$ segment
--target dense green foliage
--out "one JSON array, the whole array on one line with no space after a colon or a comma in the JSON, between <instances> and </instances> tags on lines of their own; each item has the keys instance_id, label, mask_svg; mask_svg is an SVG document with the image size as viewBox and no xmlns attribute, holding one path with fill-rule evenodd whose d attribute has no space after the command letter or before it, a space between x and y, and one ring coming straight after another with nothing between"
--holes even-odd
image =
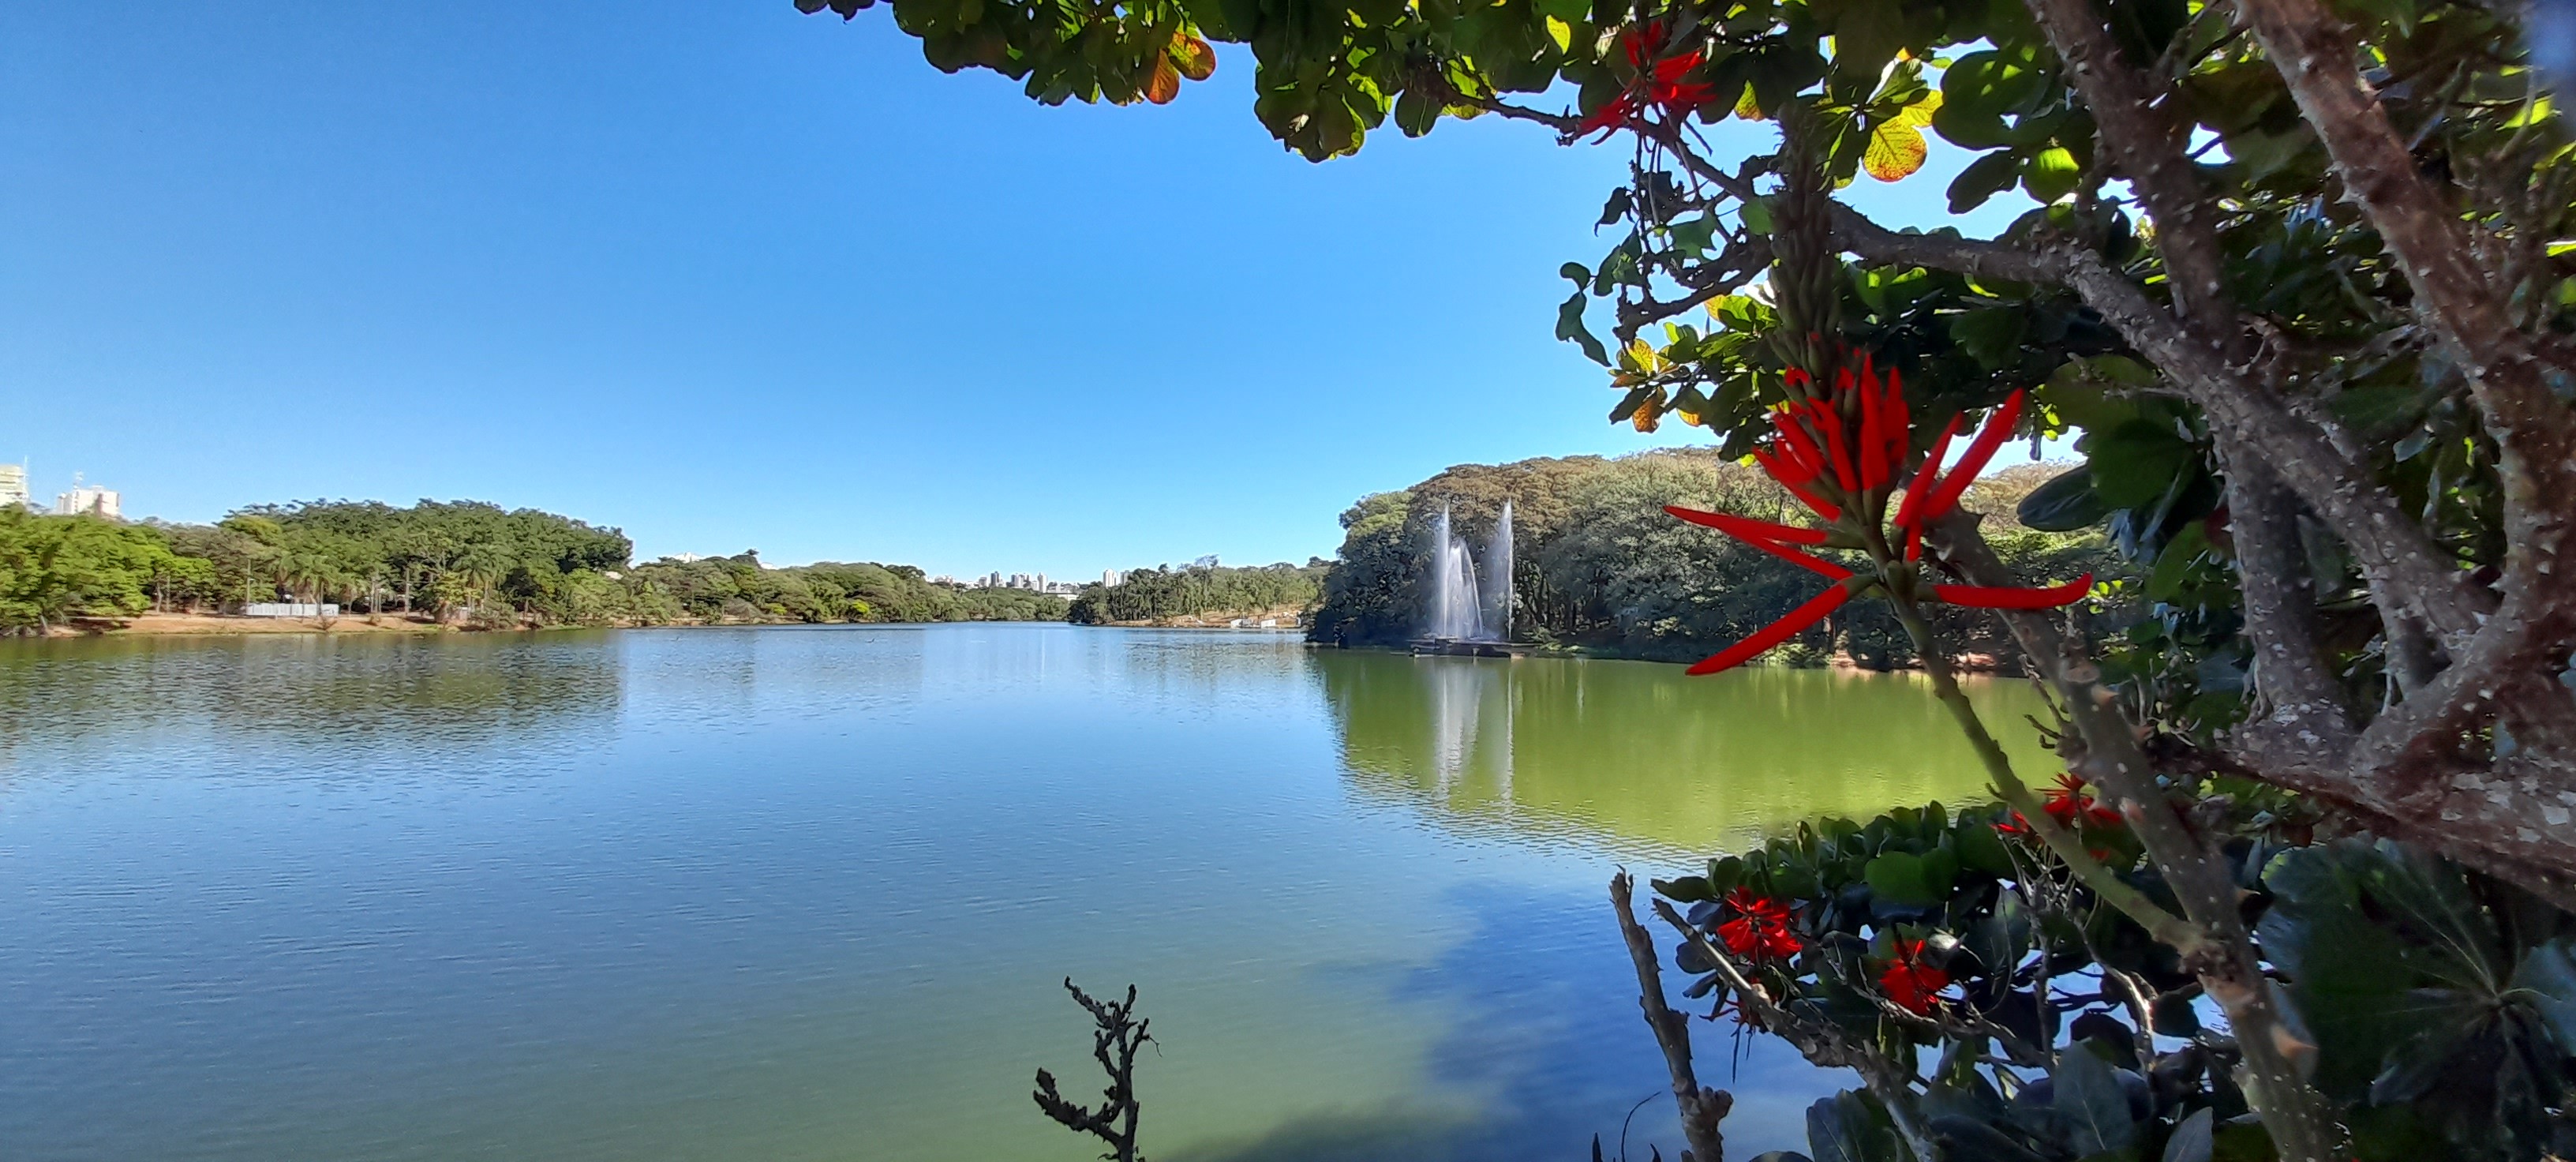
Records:
<instances>
[{"instance_id":1,"label":"dense green foliage","mask_svg":"<svg viewBox=\"0 0 2576 1162\"><path fill-rule=\"evenodd\" d=\"M1706 451L1677 451L1609 459L1582 457L1454 467L1407 490L1366 497L1342 516L1346 539L1325 583L1310 638L1349 645L1399 645L1417 635L1425 596L1415 586L1428 553L1428 527L1444 505L1471 543L1482 545L1506 499L1515 506L1514 638L1652 659L1693 660L1774 620L1811 595L1808 574L1741 543L1677 521L1661 511L1669 503L1778 519L1786 513L1787 495L1759 473ZM1987 525L1997 548L2027 581L2063 580L2091 571L2110 584L2111 608L2122 609L2123 567L2100 532L2043 533L2021 527L2008 514L2034 477L2053 470L2036 464L1983 481L1969 494L1968 507L1992 512ZM1863 665L1880 668L1912 664L1914 651L1892 619L1874 607L1856 605L1780 653L1779 661L1815 663L1845 650ZM1991 619L1964 609L1940 611L1958 651L2009 659L2014 651Z\"/></svg>"},{"instance_id":2,"label":"dense green foliage","mask_svg":"<svg viewBox=\"0 0 2576 1162\"><path fill-rule=\"evenodd\" d=\"M0 510L0 632L39 631L80 618L125 618L151 610L219 612L282 598L493 628L533 625L632 625L689 622L902 622L1063 619L1063 599L1021 591L964 589L930 583L917 567L829 563L770 570L749 552L728 558L628 566L631 544L621 532L531 509L511 511L479 502L424 502L412 507L341 501L245 508L214 525L125 524L93 517L55 517Z\"/></svg>"},{"instance_id":3,"label":"dense green foliage","mask_svg":"<svg viewBox=\"0 0 2576 1162\"><path fill-rule=\"evenodd\" d=\"M1328 566L1318 559L1302 566L1282 562L1258 567L1193 565L1175 569L1167 565L1129 570L1120 585L1087 584L1076 597L1068 619L1081 624L1144 622L1183 617L1206 618L1284 612L1302 616L1315 601Z\"/></svg>"},{"instance_id":4,"label":"dense green foliage","mask_svg":"<svg viewBox=\"0 0 2576 1162\"><path fill-rule=\"evenodd\" d=\"M206 562L177 557L164 539L152 530L91 516L36 516L14 506L0 506L0 632L45 628L84 615L132 615L150 607L155 589L203 580Z\"/></svg>"},{"instance_id":5,"label":"dense green foliage","mask_svg":"<svg viewBox=\"0 0 2576 1162\"><path fill-rule=\"evenodd\" d=\"M630 575L633 589L651 591L670 601L683 616L703 621L910 622L1064 620L1067 606L1063 598L1024 590L1001 588L965 588L931 583L916 566L829 562L775 569L762 566L753 552L687 562L665 560L637 566Z\"/></svg>"}]
</instances>

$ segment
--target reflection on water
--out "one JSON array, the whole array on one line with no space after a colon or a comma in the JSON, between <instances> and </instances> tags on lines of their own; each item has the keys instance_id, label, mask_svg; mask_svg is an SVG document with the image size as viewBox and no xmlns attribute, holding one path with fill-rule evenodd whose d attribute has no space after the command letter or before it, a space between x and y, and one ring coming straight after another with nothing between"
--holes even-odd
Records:
<instances>
[{"instance_id":1,"label":"reflection on water","mask_svg":"<svg viewBox=\"0 0 2576 1162\"><path fill-rule=\"evenodd\" d=\"M614 722L623 693L613 637L595 632L533 638L285 635L195 639L168 637L0 642L0 771L35 741L51 754L86 749L109 755L129 752L147 732L155 746L189 745L215 761L212 773L310 779L402 773L401 757L469 751L498 744L574 747L596 739ZM319 755L310 744L318 736L334 744Z\"/></svg>"},{"instance_id":2,"label":"reflection on water","mask_svg":"<svg viewBox=\"0 0 2576 1162\"><path fill-rule=\"evenodd\" d=\"M1142 1074L1150 1155L1172 1162L1562 1162L1665 1085L1602 894L1614 862L1666 865L1812 810L1852 810L1972 789L1928 700L1901 681L1768 671L1686 683L1675 667L1563 661L1489 662L1311 651L1283 636L963 625L472 636L0 643L0 1159L413 1162L501 1158L651 1162L700 1159L1075 1162L1093 1151L1037 1116L1026 1096L1040 1064L1079 1084L1089 1040L1057 981L1139 985L1161 1046ZM1744 1057L1728 1138L1747 1155L1800 1144L1804 1104L1836 1083L1769 1041ZM1668 1101L1639 1113L1636 1140L1676 1144Z\"/></svg>"},{"instance_id":3,"label":"reflection on water","mask_svg":"<svg viewBox=\"0 0 2576 1162\"><path fill-rule=\"evenodd\" d=\"M1743 848L1803 818L1833 814L1867 817L1895 804L1978 801L1986 796L1984 775L1968 745L1917 676L1759 667L1710 678L1687 678L1679 667L1631 662L1435 657L1329 652L1316 659L1354 781L1367 795L1428 806L1463 828L1588 839L1626 848L1641 844L1684 858ZM2027 778L2046 773L2054 759L2029 731L2004 728L2040 707L2036 694L2016 682L1972 682L1970 697L1997 727Z\"/></svg>"}]
</instances>

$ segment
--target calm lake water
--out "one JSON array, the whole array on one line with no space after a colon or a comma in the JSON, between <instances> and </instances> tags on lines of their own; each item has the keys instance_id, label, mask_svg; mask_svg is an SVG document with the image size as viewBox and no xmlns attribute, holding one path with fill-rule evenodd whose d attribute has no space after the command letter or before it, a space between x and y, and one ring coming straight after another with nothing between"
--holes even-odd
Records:
<instances>
[{"instance_id":1,"label":"calm lake water","mask_svg":"<svg viewBox=\"0 0 2576 1162\"><path fill-rule=\"evenodd\" d=\"M71 641L0 644L0 1158L56 1160L803 1159L1076 1161L1096 1152L1039 1117L1026 1094L1041 1064L1093 1095L1086 1021L1057 985L1067 974L1103 992L1134 981L1162 1046L1141 1067L1147 1152L1160 1162L1572 1162L1665 1084L1603 896L1616 865L1662 874L1810 814L1977 797L1972 759L1912 679L1762 669L1703 680L1643 662L1445 659L1308 650L1290 638L1000 624L442 637ZM1838 1084L1778 1045L1702 1029L1704 1077L1739 1093L1728 1144L1740 1156L1801 1144L1803 1106ZM1668 1097L1638 1111L1631 1140L1677 1147ZM2015 683L1976 691L2011 722L2035 700Z\"/></svg>"}]
</instances>

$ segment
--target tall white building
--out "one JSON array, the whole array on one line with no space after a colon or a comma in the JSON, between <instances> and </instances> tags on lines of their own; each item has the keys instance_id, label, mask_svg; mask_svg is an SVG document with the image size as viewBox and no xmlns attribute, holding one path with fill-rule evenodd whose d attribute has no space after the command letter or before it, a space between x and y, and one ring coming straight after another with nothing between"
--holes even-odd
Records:
<instances>
[{"instance_id":1,"label":"tall white building","mask_svg":"<svg viewBox=\"0 0 2576 1162\"><path fill-rule=\"evenodd\" d=\"M1126 577L1125 571L1116 569L1105 569L1102 575L1100 583L1105 587L1116 587L1123 584Z\"/></svg>"},{"instance_id":2,"label":"tall white building","mask_svg":"<svg viewBox=\"0 0 2576 1162\"><path fill-rule=\"evenodd\" d=\"M26 467L22 464L0 464L0 508L16 507L21 509L29 507L30 497L27 484Z\"/></svg>"},{"instance_id":3,"label":"tall white building","mask_svg":"<svg viewBox=\"0 0 2576 1162\"><path fill-rule=\"evenodd\" d=\"M58 494L54 509L55 515L92 515L121 521L121 495L116 491L102 487L79 484L76 477L75 486L69 491Z\"/></svg>"}]
</instances>

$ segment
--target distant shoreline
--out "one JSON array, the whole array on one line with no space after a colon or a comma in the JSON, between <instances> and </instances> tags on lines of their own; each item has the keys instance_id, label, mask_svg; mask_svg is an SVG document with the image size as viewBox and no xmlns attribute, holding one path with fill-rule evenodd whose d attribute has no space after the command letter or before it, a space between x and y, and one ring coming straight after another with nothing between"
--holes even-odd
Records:
<instances>
[{"instance_id":1,"label":"distant shoreline","mask_svg":"<svg viewBox=\"0 0 2576 1162\"><path fill-rule=\"evenodd\" d=\"M762 621L677 621L652 623L550 624L501 629L437 622L420 615L347 613L330 618L269 618L191 613L149 613L125 619L85 618L32 637L36 640L90 638L315 635L485 635L591 629L747 628L825 625L1043 624L1066 624L1057 621L969 620L954 622L809 622L790 620Z\"/></svg>"}]
</instances>

